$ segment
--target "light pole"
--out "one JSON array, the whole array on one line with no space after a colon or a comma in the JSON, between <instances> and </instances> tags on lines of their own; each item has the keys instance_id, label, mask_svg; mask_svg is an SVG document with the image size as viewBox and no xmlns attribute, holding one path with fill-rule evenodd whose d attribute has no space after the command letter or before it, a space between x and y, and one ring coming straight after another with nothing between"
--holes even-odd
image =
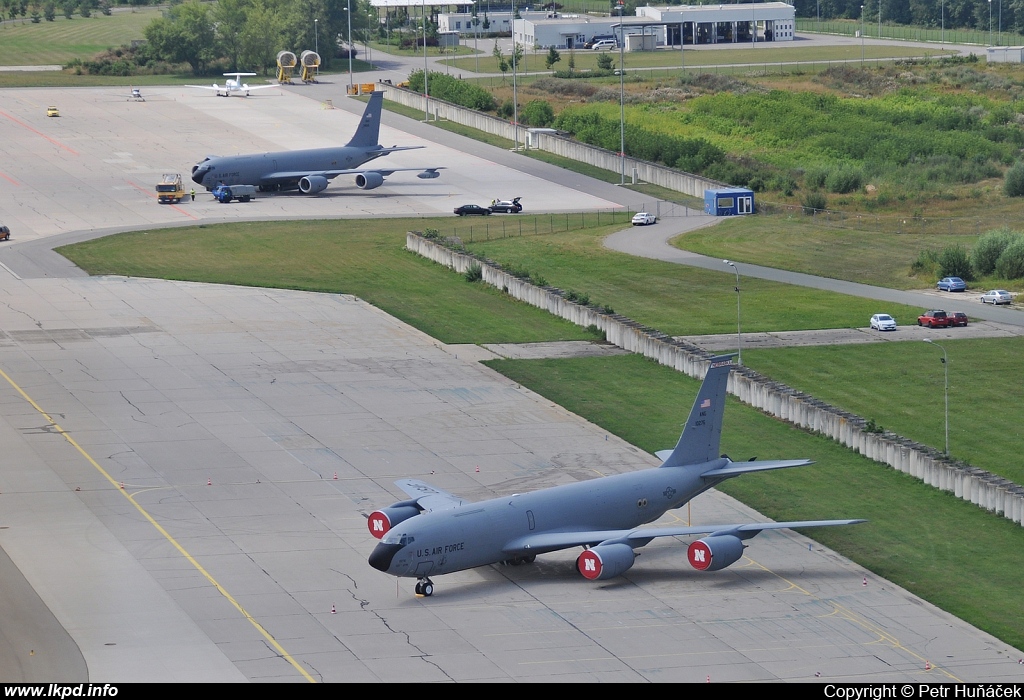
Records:
<instances>
[{"instance_id":1,"label":"light pole","mask_svg":"<svg viewBox=\"0 0 1024 700\"><path fill-rule=\"evenodd\" d=\"M738 365L742 366L742 351L741 328L741 310L740 287L740 279L737 266L735 263L728 260L723 260L724 263L734 269L736 280L735 290L737 295L737 331L738 353Z\"/></svg>"},{"instance_id":2,"label":"light pole","mask_svg":"<svg viewBox=\"0 0 1024 700\"><path fill-rule=\"evenodd\" d=\"M348 24L348 52L349 74L349 94L354 94L353 77L352 50L353 51L351 32L351 0L347 0L347 4L346 8Z\"/></svg>"},{"instance_id":3,"label":"light pole","mask_svg":"<svg viewBox=\"0 0 1024 700\"><path fill-rule=\"evenodd\" d=\"M935 345L942 350L943 354L942 362L944 366L945 374L944 401L945 401L945 454L948 458L950 454L949 443L949 412L948 391L949 387L948 376L948 357L944 347L930 339L924 339L924 342Z\"/></svg>"},{"instance_id":4,"label":"light pole","mask_svg":"<svg viewBox=\"0 0 1024 700\"><path fill-rule=\"evenodd\" d=\"M989 12L990 17L989 18L989 43L988 41L989 46L992 46L992 0L988 0Z\"/></svg>"},{"instance_id":5,"label":"light pole","mask_svg":"<svg viewBox=\"0 0 1024 700\"><path fill-rule=\"evenodd\" d=\"M864 5L861 5L861 22L862 56L861 66L863 70L865 53L864 52Z\"/></svg>"},{"instance_id":6,"label":"light pole","mask_svg":"<svg viewBox=\"0 0 1024 700\"><path fill-rule=\"evenodd\" d=\"M940 38L940 43L944 43L944 0L940 0L940 21L941 25Z\"/></svg>"},{"instance_id":7,"label":"light pole","mask_svg":"<svg viewBox=\"0 0 1024 700\"><path fill-rule=\"evenodd\" d=\"M620 19L618 26L618 40L620 55L619 69L620 83L620 185L625 185L625 164L624 141L624 42L625 35L624 34L623 15L624 7L621 0L618 1L617 8L619 13Z\"/></svg>"},{"instance_id":8,"label":"light pole","mask_svg":"<svg viewBox=\"0 0 1024 700\"><path fill-rule=\"evenodd\" d=\"M425 0L422 0L421 7L422 7L423 31L424 70L424 95L425 121L429 121L429 99L428 76L427 53L427 28L426 19Z\"/></svg>"},{"instance_id":9,"label":"light pole","mask_svg":"<svg viewBox=\"0 0 1024 700\"><path fill-rule=\"evenodd\" d=\"M881 0L878 0L878 33L877 38L881 39L881 27L882 9Z\"/></svg>"}]
</instances>

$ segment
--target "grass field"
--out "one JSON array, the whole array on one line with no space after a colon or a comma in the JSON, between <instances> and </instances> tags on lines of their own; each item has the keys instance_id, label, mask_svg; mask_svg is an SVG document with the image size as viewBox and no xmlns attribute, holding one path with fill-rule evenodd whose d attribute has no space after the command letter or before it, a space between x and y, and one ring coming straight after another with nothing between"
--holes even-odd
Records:
<instances>
[{"instance_id":1,"label":"grass field","mask_svg":"<svg viewBox=\"0 0 1024 700\"><path fill-rule=\"evenodd\" d=\"M775 520L863 517L871 522L853 527L823 528L805 533L902 587L1019 648L1024 648L1024 597L1019 595L1018 578L1024 564L1024 531L1021 527L847 450L830 441L805 433L730 399L725 416L722 450L735 459L811 458L815 466L739 477L718 487ZM635 356L622 357L563 360L487 362L492 368L650 453L674 445L698 383L678 373ZM749 542L751 555L757 558L757 538Z\"/></svg>"},{"instance_id":2,"label":"grass field","mask_svg":"<svg viewBox=\"0 0 1024 700\"><path fill-rule=\"evenodd\" d=\"M910 267L922 250L940 251L948 245L961 245L971 249L980 234L1014 220L1011 210L1000 214L994 214L985 227L976 220L965 219L956 223L975 229L979 233L902 233L857 230L824 226L806 216L760 215L753 217L735 217L712 228L693 231L673 240L672 244L678 248L711 256L896 289L932 288L936 280L931 277L914 277ZM983 279L971 284L972 290L1003 288L1017 291L1024 288L1024 280ZM1007 202L1007 207L1019 209L1019 203Z\"/></svg>"},{"instance_id":3,"label":"grass field","mask_svg":"<svg viewBox=\"0 0 1024 700\"><path fill-rule=\"evenodd\" d=\"M508 297L488 286L467 283L462 277L404 250L406 231L432 225L430 220L385 219L371 224L366 221L337 221L301 222L301 233L293 221L212 226L123 234L58 249L92 274L117 274L338 293L353 294L447 343L525 342L560 339L594 339L586 331L524 304L510 302ZM466 228L480 223L464 222Z\"/></svg>"},{"instance_id":4,"label":"grass field","mask_svg":"<svg viewBox=\"0 0 1024 700\"><path fill-rule=\"evenodd\" d=\"M672 335L685 335L736 332L736 304L733 273L725 267L719 272L642 259L604 249L600 242L605 234L595 231L577 231L571 233L546 236L527 236L497 240L466 242L467 249L504 264L511 263L542 276L553 286L588 293L592 302L611 305L617 312ZM876 301L749 278L743 279L743 330L752 332L828 328L864 327L878 305ZM920 309L891 305L890 312L898 318L918 317Z\"/></svg>"},{"instance_id":5,"label":"grass field","mask_svg":"<svg viewBox=\"0 0 1024 700\"><path fill-rule=\"evenodd\" d=\"M0 64L13 66L32 65L66 64L73 59L87 60L110 47L116 47L144 38L143 30L151 22L160 16L161 9L145 7L128 11L116 11L107 17L96 11L87 19L75 14L73 19L68 20L60 13L53 22L43 21L34 25L30 21L0 24Z\"/></svg>"},{"instance_id":6,"label":"grass field","mask_svg":"<svg viewBox=\"0 0 1024 700\"><path fill-rule=\"evenodd\" d=\"M627 71L654 69L680 69L684 63L687 69L720 65L733 65L756 66L795 62L807 64L806 68L809 73L824 69L832 62L859 60L862 55L860 45L823 47L777 46L718 50L687 47L684 58L678 49L625 53L625 64ZM919 47L907 46L865 46L863 55L867 60L892 59L929 56L935 57L951 53L936 47L923 50ZM570 54L574 57L577 71L597 69L597 60L602 52L585 49L574 51L560 50L561 59L552 70L567 71ZM549 72L545 64L546 52L526 53L520 68L521 78L528 82L531 73ZM494 57L488 54L479 56L479 72L501 75ZM476 57L450 59L453 70L477 71ZM611 53L617 68L619 56L617 50ZM511 72L505 80L511 82Z\"/></svg>"}]
</instances>

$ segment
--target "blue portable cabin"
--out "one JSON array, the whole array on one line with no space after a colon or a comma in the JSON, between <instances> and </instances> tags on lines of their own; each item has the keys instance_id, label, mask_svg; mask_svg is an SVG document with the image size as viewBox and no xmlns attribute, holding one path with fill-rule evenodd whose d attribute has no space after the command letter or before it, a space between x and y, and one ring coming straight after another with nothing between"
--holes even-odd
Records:
<instances>
[{"instance_id":1,"label":"blue portable cabin","mask_svg":"<svg viewBox=\"0 0 1024 700\"><path fill-rule=\"evenodd\" d=\"M718 216L730 216L750 214L754 213L754 197L752 189L742 188L724 188L722 189L706 189L704 195L704 213Z\"/></svg>"}]
</instances>

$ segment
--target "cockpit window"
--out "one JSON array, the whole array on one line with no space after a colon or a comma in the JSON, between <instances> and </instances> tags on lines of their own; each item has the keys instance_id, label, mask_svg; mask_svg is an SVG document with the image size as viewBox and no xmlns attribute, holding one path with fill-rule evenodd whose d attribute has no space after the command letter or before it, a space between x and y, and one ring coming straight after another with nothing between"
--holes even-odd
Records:
<instances>
[{"instance_id":1,"label":"cockpit window","mask_svg":"<svg viewBox=\"0 0 1024 700\"><path fill-rule=\"evenodd\" d=\"M404 546L411 544L415 541L414 537L393 531L391 531L382 538L381 542L387 544L396 544Z\"/></svg>"}]
</instances>

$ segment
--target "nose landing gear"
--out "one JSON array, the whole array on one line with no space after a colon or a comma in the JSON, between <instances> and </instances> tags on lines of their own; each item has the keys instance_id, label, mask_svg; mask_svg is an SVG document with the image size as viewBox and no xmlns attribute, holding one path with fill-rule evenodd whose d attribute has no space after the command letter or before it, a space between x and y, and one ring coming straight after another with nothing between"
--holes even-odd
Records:
<instances>
[{"instance_id":1,"label":"nose landing gear","mask_svg":"<svg viewBox=\"0 0 1024 700\"><path fill-rule=\"evenodd\" d=\"M434 589L433 584L429 578L424 577L418 580L415 586L415 595L423 597L428 597L432 596Z\"/></svg>"}]
</instances>

